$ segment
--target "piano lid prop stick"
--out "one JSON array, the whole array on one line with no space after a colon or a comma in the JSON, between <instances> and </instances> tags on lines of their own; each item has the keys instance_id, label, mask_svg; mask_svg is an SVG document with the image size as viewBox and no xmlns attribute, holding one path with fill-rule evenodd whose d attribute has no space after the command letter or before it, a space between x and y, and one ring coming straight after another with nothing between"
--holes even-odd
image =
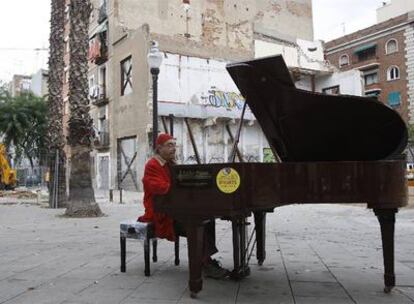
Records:
<instances>
[{"instance_id":1,"label":"piano lid prop stick","mask_svg":"<svg viewBox=\"0 0 414 304\"><path fill-rule=\"evenodd\" d=\"M163 124L164 132L169 134L171 135L173 134L169 133L165 119L165 117L163 116L161 116L162 124Z\"/></svg>"},{"instance_id":2,"label":"piano lid prop stick","mask_svg":"<svg viewBox=\"0 0 414 304\"><path fill-rule=\"evenodd\" d=\"M233 144L234 140L234 137L231 131L230 127L227 122L226 125L226 129L230 138ZM240 151L236 145L236 150L237 156L240 162L244 162L243 158Z\"/></svg>"},{"instance_id":3,"label":"piano lid prop stick","mask_svg":"<svg viewBox=\"0 0 414 304\"><path fill-rule=\"evenodd\" d=\"M247 102L245 100L243 107L240 119L239 125L237 131L236 136L233 142L233 147L230 155L229 162L234 163L235 161L236 154L236 150L239 140L241 132L241 129L243 125L243 121L245 112L247 106Z\"/></svg>"},{"instance_id":4,"label":"piano lid prop stick","mask_svg":"<svg viewBox=\"0 0 414 304\"><path fill-rule=\"evenodd\" d=\"M187 116L186 118L185 116L184 120L188 130L190 136L190 140L192 144L193 150L194 151L197 163L197 164L201 164L201 163L199 155L197 148L195 144L195 142L192 131L189 124Z\"/></svg>"},{"instance_id":5,"label":"piano lid prop stick","mask_svg":"<svg viewBox=\"0 0 414 304\"><path fill-rule=\"evenodd\" d=\"M174 116L173 114L169 114L170 130L170 135L174 136Z\"/></svg>"}]
</instances>

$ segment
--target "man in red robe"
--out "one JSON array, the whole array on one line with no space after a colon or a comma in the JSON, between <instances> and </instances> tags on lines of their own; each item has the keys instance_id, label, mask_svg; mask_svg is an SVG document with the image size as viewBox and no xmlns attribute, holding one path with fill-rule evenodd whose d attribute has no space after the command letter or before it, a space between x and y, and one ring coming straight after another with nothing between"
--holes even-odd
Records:
<instances>
[{"instance_id":1,"label":"man in red robe","mask_svg":"<svg viewBox=\"0 0 414 304\"><path fill-rule=\"evenodd\" d=\"M137 219L141 222L153 222L155 230L156 237L163 238L174 241L176 237L176 232L179 232L179 235L185 235L185 230L170 217L165 214L153 212L153 199L154 195L162 195L168 193L171 185L170 166L175 163L176 144L175 140L171 135L163 133L158 135L156 142L156 154L145 164L144 176L142 180L144 188L144 201L145 213ZM227 277L230 273L220 266L219 262L210 257L218 251L215 245L215 228L214 221L212 221L206 225L204 238L203 253L203 271L206 276L218 279Z\"/></svg>"}]
</instances>

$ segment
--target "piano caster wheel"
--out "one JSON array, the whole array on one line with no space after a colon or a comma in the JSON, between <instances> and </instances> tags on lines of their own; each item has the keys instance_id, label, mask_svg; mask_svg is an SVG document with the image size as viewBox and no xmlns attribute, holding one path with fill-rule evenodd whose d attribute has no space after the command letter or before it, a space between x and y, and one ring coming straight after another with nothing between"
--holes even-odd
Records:
<instances>
[{"instance_id":1,"label":"piano caster wheel","mask_svg":"<svg viewBox=\"0 0 414 304\"><path fill-rule=\"evenodd\" d=\"M191 298L196 299L198 294L194 292L191 292L190 295Z\"/></svg>"},{"instance_id":2,"label":"piano caster wheel","mask_svg":"<svg viewBox=\"0 0 414 304\"><path fill-rule=\"evenodd\" d=\"M385 286L384 289L384 293L388 294L389 293L392 291L393 287L394 286Z\"/></svg>"}]
</instances>

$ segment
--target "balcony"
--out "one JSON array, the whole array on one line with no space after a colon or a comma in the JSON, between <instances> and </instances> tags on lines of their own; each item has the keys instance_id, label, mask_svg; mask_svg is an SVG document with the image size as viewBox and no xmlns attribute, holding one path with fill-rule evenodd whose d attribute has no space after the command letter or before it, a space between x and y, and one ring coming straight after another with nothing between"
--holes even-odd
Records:
<instances>
[{"instance_id":1,"label":"balcony","mask_svg":"<svg viewBox=\"0 0 414 304\"><path fill-rule=\"evenodd\" d=\"M108 56L107 33L107 22L100 24L92 33L89 40L89 44L88 57L89 61L94 63L98 65L102 64L108 60Z\"/></svg>"},{"instance_id":2,"label":"balcony","mask_svg":"<svg viewBox=\"0 0 414 304\"><path fill-rule=\"evenodd\" d=\"M90 87L90 92L89 92L91 103L96 106L102 106L108 104L109 101L107 97L106 96L106 87L103 85L97 85L91 88Z\"/></svg>"},{"instance_id":3,"label":"balcony","mask_svg":"<svg viewBox=\"0 0 414 304\"><path fill-rule=\"evenodd\" d=\"M109 132L103 131L99 131L97 136L94 141L94 145L95 149L100 150L104 149L108 149L110 145L110 141Z\"/></svg>"}]
</instances>

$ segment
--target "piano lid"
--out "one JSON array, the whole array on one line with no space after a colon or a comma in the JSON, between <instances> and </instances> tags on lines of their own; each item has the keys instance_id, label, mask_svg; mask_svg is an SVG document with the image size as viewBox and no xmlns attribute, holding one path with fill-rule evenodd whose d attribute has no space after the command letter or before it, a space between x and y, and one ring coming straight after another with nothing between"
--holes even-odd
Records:
<instances>
[{"instance_id":1,"label":"piano lid","mask_svg":"<svg viewBox=\"0 0 414 304\"><path fill-rule=\"evenodd\" d=\"M357 161L399 158L407 145L408 133L405 123L397 112L384 104L372 98L346 95L328 95L296 89L281 55L230 64L226 67L262 128L269 143L283 161Z\"/></svg>"}]
</instances>

